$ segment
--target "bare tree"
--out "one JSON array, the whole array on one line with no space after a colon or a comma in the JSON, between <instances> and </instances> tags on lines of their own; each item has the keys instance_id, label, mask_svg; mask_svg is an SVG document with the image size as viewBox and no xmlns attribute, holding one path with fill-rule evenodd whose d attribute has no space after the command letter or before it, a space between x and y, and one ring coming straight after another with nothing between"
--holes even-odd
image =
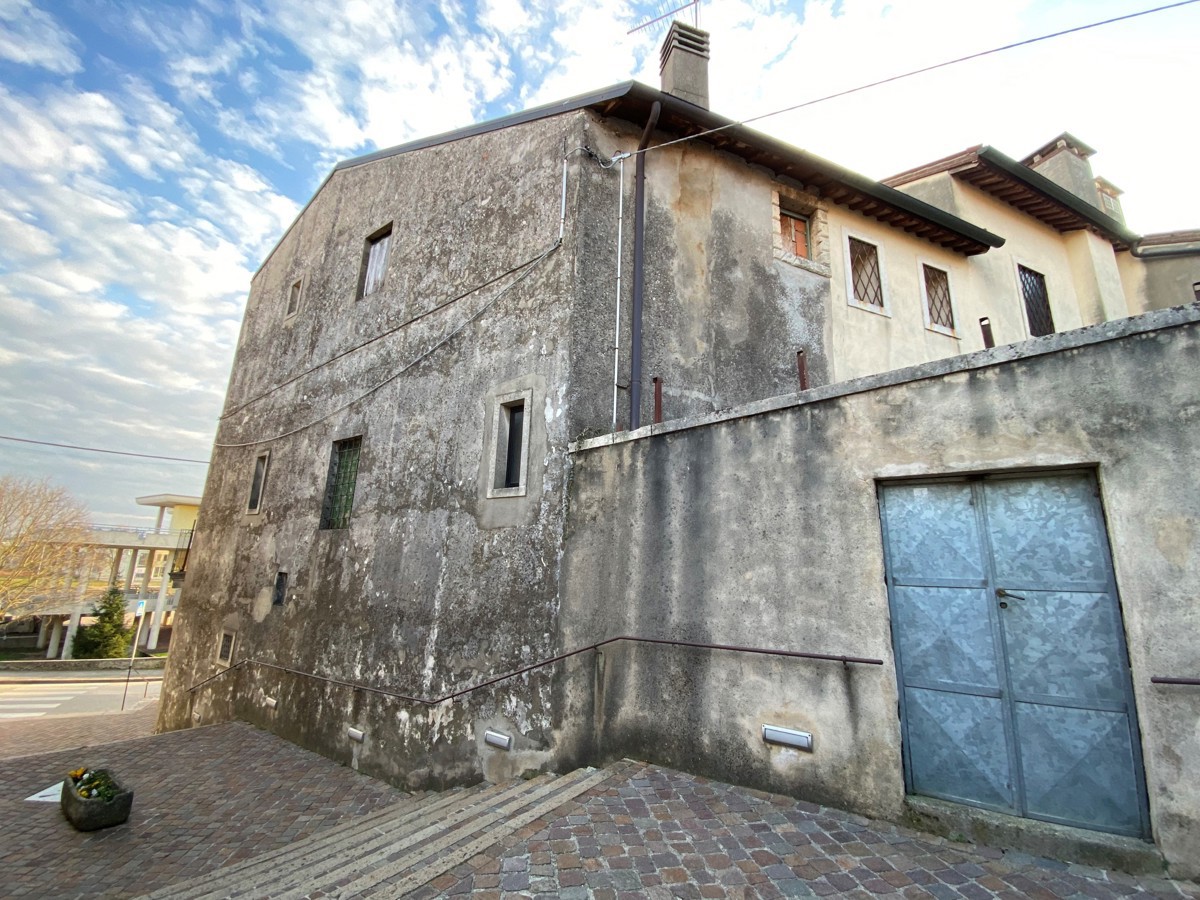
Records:
<instances>
[{"instance_id":1,"label":"bare tree","mask_svg":"<svg viewBox=\"0 0 1200 900\"><path fill-rule=\"evenodd\" d=\"M84 506L64 489L48 481L0 475L0 617L20 616L36 612L40 604L57 596L65 586L64 580L76 560L71 548L79 547L89 533L89 516Z\"/></svg>"}]
</instances>

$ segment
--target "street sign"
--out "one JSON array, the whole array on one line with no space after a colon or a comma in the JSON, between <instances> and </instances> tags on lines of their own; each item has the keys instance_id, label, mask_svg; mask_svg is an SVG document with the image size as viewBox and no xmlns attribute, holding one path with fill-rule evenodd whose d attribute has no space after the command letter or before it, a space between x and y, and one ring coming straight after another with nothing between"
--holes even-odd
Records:
<instances>
[{"instance_id":1,"label":"street sign","mask_svg":"<svg viewBox=\"0 0 1200 900\"><path fill-rule=\"evenodd\" d=\"M136 609L135 616L140 618L143 614L145 609L145 600L139 600L137 604Z\"/></svg>"}]
</instances>

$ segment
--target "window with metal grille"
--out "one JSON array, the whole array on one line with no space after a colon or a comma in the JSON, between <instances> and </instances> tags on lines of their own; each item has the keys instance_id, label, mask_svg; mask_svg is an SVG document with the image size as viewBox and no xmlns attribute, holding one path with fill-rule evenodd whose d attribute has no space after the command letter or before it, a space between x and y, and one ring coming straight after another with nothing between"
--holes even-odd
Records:
<instances>
[{"instance_id":1,"label":"window with metal grille","mask_svg":"<svg viewBox=\"0 0 1200 900\"><path fill-rule=\"evenodd\" d=\"M291 287L286 312L286 317L290 317L296 314L299 309L303 284L302 280L297 280Z\"/></svg>"},{"instance_id":2,"label":"window with metal grille","mask_svg":"<svg viewBox=\"0 0 1200 900\"><path fill-rule=\"evenodd\" d=\"M286 599L288 580L288 572L279 571L276 576L273 593L272 604L276 606L280 606L284 605Z\"/></svg>"},{"instance_id":3,"label":"window with metal grille","mask_svg":"<svg viewBox=\"0 0 1200 900\"><path fill-rule=\"evenodd\" d=\"M260 510L264 490L269 458L269 453L262 453L256 457L251 486L247 507L247 514L257 514Z\"/></svg>"},{"instance_id":4,"label":"window with metal grille","mask_svg":"<svg viewBox=\"0 0 1200 900\"><path fill-rule=\"evenodd\" d=\"M232 659L232 654L235 638L235 633L230 631L224 631L221 636L219 642L217 656L218 661L222 663L229 664Z\"/></svg>"},{"instance_id":5,"label":"window with metal grille","mask_svg":"<svg viewBox=\"0 0 1200 900\"><path fill-rule=\"evenodd\" d=\"M348 526L352 509L361 449L361 435L348 439L335 442L332 450L325 494L320 523L320 529L340 529Z\"/></svg>"},{"instance_id":6,"label":"window with metal grille","mask_svg":"<svg viewBox=\"0 0 1200 900\"><path fill-rule=\"evenodd\" d=\"M928 325L936 330L954 331L954 321L950 290L949 275L946 271L927 264L922 264L923 276L923 287Z\"/></svg>"},{"instance_id":7,"label":"window with metal grille","mask_svg":"<svg viewBox=\"0 0 1200 900\"><path fill-rule=\"evenodd\" d=\"M848 237L848 245L851 279L851 301L861 305L876 307L881 310L885 308L880 260L877 246L853 237Z\"/></svg>"},{"instance_id":8,"label":"window with metal grille","mask_svg":"<svg viewBox=\"0 0 1200 900\"><path fill-rule=\"evenodd\" d=\"M385 278L392 226L391 223L368 237L364 251L362 271L360 278L359 298L365 297L379 290L382 286Z\"/></svg>"},{"instance_id":9,"label":"window with metal grille","mask_svg":"<svg viewBox=\"0 0 1200 900\"><path fill-rule=\"evenodd\" d=\"M780 225L784 250L798 257L809 259L810 221L807 216L781 211L780 216Z\"/></svg>"},{"instance_id":10,"label":"window with metal grille","mask_svg":"<svg viewBox=\"0 0 1200 900\"><path fill-rule=\"evenodd\" d=\"M1041 336L1054 333L1055 329L1048 299L1048 294L1044 276L1040 273L1022 266L1018 265L1018 272L1031 336Z\"/></svg>"}]
</instances>

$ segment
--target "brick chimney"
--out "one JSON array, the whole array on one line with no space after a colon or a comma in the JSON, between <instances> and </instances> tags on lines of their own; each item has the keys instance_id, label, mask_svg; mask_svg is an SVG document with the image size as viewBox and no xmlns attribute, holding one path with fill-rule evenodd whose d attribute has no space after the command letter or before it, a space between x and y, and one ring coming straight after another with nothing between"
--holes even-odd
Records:
<instances>
[{"instance_id":1,"label":"brick chimney","mask_svg":"<svg viewBox=\"0 0 1200 900\"><path fill-rule=\"evenodd\" d=\"M661 85L663 91L705 109L709 109L708 74L709 48L709 33L678 21L673 21L660 52Z\"/></svg>"}]
</instances>

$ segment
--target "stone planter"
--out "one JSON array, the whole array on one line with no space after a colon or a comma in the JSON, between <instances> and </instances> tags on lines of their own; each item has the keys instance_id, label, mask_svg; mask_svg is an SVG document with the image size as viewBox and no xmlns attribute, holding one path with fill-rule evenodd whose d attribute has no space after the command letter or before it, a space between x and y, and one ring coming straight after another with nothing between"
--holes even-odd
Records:
<instances>
[{"instance_id":1,"label":"stone planter","mask_svg":"<svg viewBox=\"0 0 1200 900\"><path fill-rule=\"evenodd\" d=\"M69 774L64 781L61 797L61 806L64 816L79 831L92 831L121 824L127 821L130 815L134 791L126 789L113 779L119 790L111 800L79 797L74 781Z\"/></svg>"}]
</instances>

